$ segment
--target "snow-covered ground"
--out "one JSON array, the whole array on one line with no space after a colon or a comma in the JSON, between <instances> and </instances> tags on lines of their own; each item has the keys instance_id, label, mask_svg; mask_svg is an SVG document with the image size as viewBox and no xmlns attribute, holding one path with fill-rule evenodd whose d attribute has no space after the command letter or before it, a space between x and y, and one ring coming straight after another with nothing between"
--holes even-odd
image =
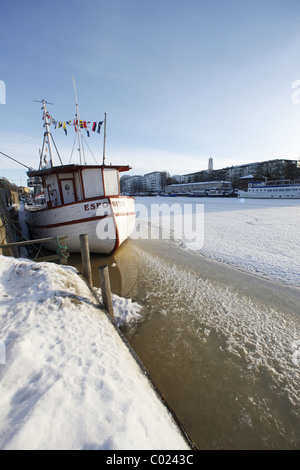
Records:
<instances>
[{"instance_id":1,"label":"snow-covered ground","mask_svg":"<svg viewBox=\"0 0 300 470\"><path fill-rule=\"evenodd\" d=\"M239 269L294 287L300 287L300 200L273 200L223 198L153 197L141 197L135 199L140 212L137 220L143 223L150 220L153 225L160 226L168 230L170 225L169 216L173 212L171 227L175 233L175 238L186 248L194 251L204 256L233 266ZM193 218L199 223L194 227L190 224ZM197 205L199 210L195 219ZM139 230L136 237L143 233ZM157 214L160 207L161 213ZM203 207L203 218L201 213ZM163 207L167 204L168 208Z\"/></svg>"},{"instance_id":2,"label":"snow-covered ground","mask_svg":"<svg viewBox=\"0 0 300 470\"><path fill-rule=\"evenodd\" d=\"M104 312L100 308L87 286L72 267L46 263L37 264L28 260L0 256L0 391L0 449L103 449L107 450L162 449L190 449L168 410L163 404ZM114 296L114 312L119 324L138 316L139 306L131 301Z\"/></svg>"}]
</instances>

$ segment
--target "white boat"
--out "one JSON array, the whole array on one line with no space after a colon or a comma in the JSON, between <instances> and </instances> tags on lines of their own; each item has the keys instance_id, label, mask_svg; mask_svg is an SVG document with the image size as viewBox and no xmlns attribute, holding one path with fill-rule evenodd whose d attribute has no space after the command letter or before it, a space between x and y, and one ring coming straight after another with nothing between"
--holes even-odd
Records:
<instances>
[{"instance_id":1,"label":"white boat","mask_svg":"<svg viewBox=\"0 0 300 470\"><path fill-rule=\"evenodd\" d=\"M240 189L238 192L238 198L259 198L294 199L300 199L300 183L292 183L288 180L279 180L277 181L249 182L247 189Z\"/></svg>"},{"instance_id":2,"label":"white boat","mask_svg":"<svg viewBox=\"0 0 300 470\"><path fill-rule=\"evenodd\" d=\"M42 100L43 117L45 124L44 144L48 145L49 153L49 162L46 167L42 167L42 150L39 169L26 172L32 184L43 184L45 203L29 205L25 207L28 224L32 239L67 236L66 244L69 252L80 252L80 234L88 234L90 252L95 253L112 254L133 232L135 225L135 205L133 197L121 196L120 192L119 173L130 170L130 166L114 165L105 165L105 133L104 138L103 165L73 164L54 166L53 161L51 143L52 136L49 130L50 124L46 107L46 102ZM56 251L58 246L54 240L44 244L46 248ZM80 139L80 131L78 127L78 138L79 152L83 143ZM77 111L75 119L79 119L77 99L76 100ZM105 116L105 130L106 128L106 114Z\"/></svg>"}]
</instances>

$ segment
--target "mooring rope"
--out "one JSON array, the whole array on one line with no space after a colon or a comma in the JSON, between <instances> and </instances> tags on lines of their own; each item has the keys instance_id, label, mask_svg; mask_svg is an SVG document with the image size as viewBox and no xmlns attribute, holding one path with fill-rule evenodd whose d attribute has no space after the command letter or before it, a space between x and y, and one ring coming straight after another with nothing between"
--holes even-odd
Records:
<instances>
[{"instance_id":1,"label":"mooring rope","mask_svg":"<svg viewBox=\"0 0 300 470\"><path fill-rule=\"evenodd\" d=\"M61 256L61 254L64 258L68 258L68 256L63 252L60 251L63 250L67 250L67 246L61 245L60 242L59 237L55 237L57 245L58 249L57 247L57 251L56 253Z\"/></svg>"}]
</instances>

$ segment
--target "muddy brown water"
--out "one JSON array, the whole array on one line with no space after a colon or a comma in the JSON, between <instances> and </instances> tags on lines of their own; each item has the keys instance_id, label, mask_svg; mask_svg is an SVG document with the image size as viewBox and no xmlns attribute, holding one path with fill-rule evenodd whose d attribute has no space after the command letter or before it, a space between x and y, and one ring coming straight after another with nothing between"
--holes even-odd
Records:
<instances>
[{"instance_id":1,"label":"muddy brown water","mask_svg":"<svg viewBox=\"0 0 300 470\"><path fill-rule=\"evenodd\" d=\"M171 241L138 241L127 240L112 257L91 255L94 286L99 287L98 266L108 264L113 293L123 297L130 298L142 307L140 320L123 327L122 331L161 391L196 444L199 449L300 449L299 389L300 383L300 290L281 285L204 258L198 254L188 252ZM81 268L80 255L71 255L70 264Z\"/></svg>"}]
</instances>

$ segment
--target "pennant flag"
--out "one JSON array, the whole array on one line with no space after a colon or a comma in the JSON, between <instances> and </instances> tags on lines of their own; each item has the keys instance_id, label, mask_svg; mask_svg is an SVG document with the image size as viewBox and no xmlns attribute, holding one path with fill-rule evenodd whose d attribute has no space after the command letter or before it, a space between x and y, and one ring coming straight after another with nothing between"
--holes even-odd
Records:
<instances>
[{"instance_id":1,"label":"pennant flag","mask_svg":"<svg viewBox=\"0 0 300 470\"><path fill-rule=\"evenodd\" d=\"M100 134L102 123L103 125L103 121L102 121L98 123L98 127L97 132L98 133Z\"/></svg>"},{"instance_id":2,"label":"pennant flag","mask_svg":"<svg viewBox=\"0 0 300 470\"><path fill-rule=\"evenodd\" d=\"M86 121L75 119L67 121L58 121L52 117L52 116L48 113L43 116L43 120L45 117L49 119L50 124L53 124L54 128L61 128L61 126L64 130L66 136L67 134L67 126L65 125L73 125L76 133L77 131L78 133L78 127L81 129L86 129L87 135L89 138L90 136L89 125L91 124L92 131L95 132L96 130L99 135L101 131L101 127L104 121L94 122L90 121Z\"/></svg>"}]
</instances>

